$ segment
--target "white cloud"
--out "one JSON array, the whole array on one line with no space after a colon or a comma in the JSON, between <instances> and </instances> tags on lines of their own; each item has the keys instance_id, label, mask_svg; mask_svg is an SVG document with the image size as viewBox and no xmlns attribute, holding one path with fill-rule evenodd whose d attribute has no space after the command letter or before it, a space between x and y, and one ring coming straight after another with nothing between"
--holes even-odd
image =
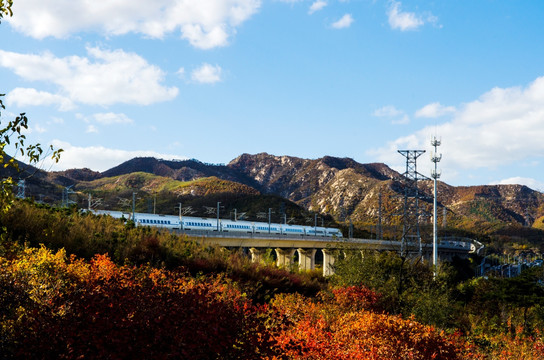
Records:
<instances>
[{"instance_id":1,"label":"white cloud","mask_svg":"<svg viewBox=\"0 0 544 360\"><path fill-rule=\"evenodd\" d=\"M196 69L191 73L191 79L196 82L201 83L210 84L222 81L221 74L222 76L222 70L220 66L216 65L215 66L205 63L203 65Z\"/></svg>"},{"instance_id":2,"label":"white cloud","mask_svg":"<svg viewBox=\"0 0 544 360\"><path fill-rule=\"evenodd\" d=\"M376 117L386 118L390 119L392 124L408 124L410 121L410 117L403 111L398 109L392 105L388 105L375 110L372 115Z\"/></svg>"},{"instance_id":3,"label":"white cloud","mask_svg":"<svg viewBox=\"0 0 544 360\"><path fill-rule=\"evenodd\" d=\"M52 117L51 122L49 123L58 124L64 124L64 119L62 118L56 117Z\"/></svg>"},{"instance_id":4,"label":"white cloud","mask_svg":"<svg viewBox=\"0 0 544 360\"><path fill-rule=\"evenodd\" d=\"M148 64L146 60L134 53L128 53L121 50L103 50L97 47L87 47L88 57L73 56L58 58L48 52L39 55L31 54L22 54L0 50L0 66L11 69L23 79L31 81L41 81L51 83L57 86L59 93L48 98L62 101L94 105L108 105L120 103L148 105L154 103L172 99L178 95L178 89L174 87L166 87L161 84L166 74L158 67ZM47 97L45 93L41 93L42 100ZM35 100L40 97L34 96Z\"/></svg>"},{"instance_id":5,"label":"white cloud","mask_svg":"<svg viewBox=\"0 0 544 360\"><path fill-rule=\"evenodd\" d=\"M73 109L76 107L69 98L59 95L37 90L32 88L15 88L7 94L6 103L10 105L14 104L19 107L34 106L43 106L56 105L60 111L68 111Z\"/></svg>"},{"instance_id":6,"label":"white cloud","mask_svg":"<svg viewBox=\"0 0 544 360\"><path fill-rule=\"evenodd\" d=\"M395 1L391 1L390 6L388 13L388 17L389 23L392 29L398 29L402 31L414 30L425 24L424 23L424 20L419 16L414 13L408 12L402 12L400 9L402 3ZM434 18L436 22L436 17L434 17Z\"/></svg>"},{"instance_id":7,"label":"white cloud","mask_svg":"<svg viewBox=\"0 0 544 360\"><path fill-rule=\"evenodd\" d=\"M322 0L316 0L318 1L314 1L311 5L308 12L310 14L312 14L317 11L321 10L325 7L327 6L327 2Z\"/></svg>"},{"instance_id":8,"label":"white cloud","mask_svg":"<svg viewBox=\"0 0 544 360\"><path fill-rule=\"evenodd\" d=\"M52 145L57 149L61 148L64 150L61 155L61 158L58 164L53 163L50 159L46 159L45 167L54 170L62 170L87 167L95 171L105 171L135 157L152 157L166 159L176 159L183 160L188 158L179 155L163 154L151 151L128 151L108 148L101 146L80 147L74 146L69 143L58 140L53 140Z\"/></svg>"},{"instance_id":9,"label":"white cloud","mask_svg":"<svg viewBox=\"0 0 544 360\"><path fill-rule=\"evenodd\" d=\"M106 125L117 124L132 124L133 120L129 118L124 114L120 113L115 113L110 112L106 113L97 113L93 115L94 120L99 123L102 124Z\"/></svg>"},{"instance_id":10,"label":"white cloud","mask_svg":"<svg viewBox=\"0 0 544 360\"><path fill-rule=\"evenodd\" d=\"M544 183L535 179L531 178L521 177L513 177L505 179L499 181L495 181L491 183L491 185L500 184L506 185L510 184L515 184L524 185L534 190L540 191L544 191Z\"/></svg>"},{"instance_id":11,"label":"white cloud","mask_svg":"<svg viewBox=\"0 0 544 360\"><path fill-rule=\"evenodd\" d=\"M388 105L375 110L373 113L374 116L379 117L393 117L398 116L403 114L405 113L401 110L395 109L397 108L391 105Z\"/></svg>"},{"instance_id":12,"label":"white cloud","mask_svg":"<svg viewBox=\"0 0 544 360\"><path fill-rule=\"evenodd\" d=\"M37 133L44 133L48 130L47 129L39 125L36 125L35 124L34 129Z\"/></svg>"},{"instance_id":13,"label":"white cloud","mask_svg":"<svg viewBox=\"0 0 544 360\"><path fill-rule=\"evenodd\" d=\"M17 30L29 36L39 39L49 37L64 38L76 33L91 31L110 36L136 33L153 38L161 38L178 30L182 38L186 39L195 47L206 49L228 45L228 39L236 33L236 29L255 14L261 6L261 0L156 0L151 2L144 0L121 0L96 2L84 0L47 1L41 0L17 0L14 5L14 16L6 20Z\"/></svg>"},{"instance_id":14,"label":"white cloud","mask_svg":"<svg viewBox=\"0 0 544 360\"><path fill-rule=\"evenodd\" d=\"M403 115L397 118L392 120L392 124L407 124L410 122L410 118L407 114L403 114Z\"/></svg>"},{"instance_id":15,"label":"white cloud","mask_svg":"<svg viewBox=\"0 0 544 360\"><path fill-rule=\"evenodd\" d=\"M456 108L452 106L444 106L437 102L427 105L420 109L415 112L415 117L421 118L419 117L428 118L437 118L449 114L456 112Z\"/></svg>"},{"instance_id":16,"label":"white cloud","mask_svg":"<svg viewBox=\"0 0 544 360\"><path fill-rule=\"evenodd\" d=\"M430 152L430 136L436 134L442 137L442 145L439 151L444 155L441 164L443 175L465 172L472 169L496 169L500 167L531 160L544 154L544 93L544 77L540 77L526 87L494 88L470 103L460 105L450 121L437 126L430 126L390 142L387 146L368 152L394 167L401 159L396 155L397 149L425 149Z\"/></svg>"},{"instance_id":17,"label":"white cloud","mask_svg":"<svg viewBox=\"0 0 544 360\"><path fill-rule=\"evenodd\" d=\"M96 126L92 125L88 125L85 132L88 133L99 133L98 128L97 130Z\"/></svg>"},{"instance_id":18,"label":"white cloud","mask_svg":"<svg viewBox=\"0 0 544 360\"><path fill-rule=\"evenodd\" d=\"M350 27L354 20L351 14L345 14L344 16L337 21L331 24L332 27L336 29L341 29Z\"/></svg>"}]
</instances>

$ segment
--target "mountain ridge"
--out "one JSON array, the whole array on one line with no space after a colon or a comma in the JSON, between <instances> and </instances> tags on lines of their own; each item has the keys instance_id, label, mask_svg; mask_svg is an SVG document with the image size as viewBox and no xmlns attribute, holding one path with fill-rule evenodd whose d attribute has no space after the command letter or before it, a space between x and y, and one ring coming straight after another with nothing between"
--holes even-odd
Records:
<instances>
[{"instance_id":1,"label":"mountain ridge","mask_svg":"<svg viewBox=\"0 0 544 360\"><path fill-rule=\"evenodd\" d=\"M362 164L352 159L327 156L316 159L307 159L284 155L278 156L265 153L251 154L243 153L226 164L206 164L194 159L175 161L144 157L131 159L101 173L94 172L88 169L72 169L60 172L48 173L47 177L56 184L66 186L140 172L184 182L206 179L204 193L211 194L216 189L229 189L236 192L279 196L300 205L306 210L329 215L341 222L349 220L362 226L377 223L379 213L384 223L396 226L400 224L398 214L402 208L403 185L400 174L383 163ZM447 225L469 228L494 229L508 225L544 227L544 194L522 185L500 185L454 186L439 181L438 202L441 208L445 207ZM431 213L432 181L419 181L421 193L429 198L420 202L424 212ZM210 184L221 181L228 181L230 185L215 186ZM194 189L193 193L202 195L202 186ZM147 191L153 191L153 185L148 185ZM231 185L237 183L246 187ZM430 220L427 216L422 222Z\"/></svg>"}]
</instances>

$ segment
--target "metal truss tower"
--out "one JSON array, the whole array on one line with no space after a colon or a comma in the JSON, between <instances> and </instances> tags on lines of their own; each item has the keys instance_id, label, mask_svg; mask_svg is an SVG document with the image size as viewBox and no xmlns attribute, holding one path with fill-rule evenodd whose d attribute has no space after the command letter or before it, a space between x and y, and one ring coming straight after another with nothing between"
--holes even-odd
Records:
<instances>
[{"instance_id":1,"label":"metal truss tower","mask_svg":"<svg viewBox=\"0 0 544 360\"><path fill-rule=\"evenodd\" d=\"M18 181L18 191L16 197L20 199L25 199L25 186L26 188L25 180L23 179Z\"/></svg>"},{"instance_id":2,"label":"metal truss tower","mask_svg":"<svg viewBox=\"0 0 544 360\"><path fill-rule=\"evenodd\" d=\"M398 152L406 158L406 170L403 176L402 181L404 189L403 233L401 239L401 256L406 256L408 244L413 243L418 243L419 249L419 255L422 256L422 245L420 231L420 216L423 214L419 207L419 201L424 197L419 193L418 184L418 180L427 180L429 179L417 171L417 158L423 154L426 150L398 150Z\"/></svg>"},{"instance_id":3,"label":"metal truss tower","mask_svg":"<svg viewBox=\"0 0 544 360\"><path fill-rule=\"evenodd\" d=\"M62 207L68 207L72 204L75 204L75 201L71 200L70 197L71 194L76 194L76 192L72 190L73 185L71 185L64 188L62 194Z\"/></svg>"}]
</instances>

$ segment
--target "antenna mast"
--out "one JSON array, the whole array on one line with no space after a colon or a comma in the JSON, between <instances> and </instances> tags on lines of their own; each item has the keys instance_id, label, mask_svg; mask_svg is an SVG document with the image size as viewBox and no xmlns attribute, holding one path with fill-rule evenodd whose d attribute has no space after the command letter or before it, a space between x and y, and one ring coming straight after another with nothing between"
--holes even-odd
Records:
<instances>
[{"instance_id":1,"label":"antenna mast","mask_svg":"<svg viewBox=\"0 0 544 360\"><path fill-rule=\"evenodd\" d=\"M434 148L434 152L431 156L431 160L434 164L434 170L431 170L431 176L433 179L434 186L433 193L433 270L435 278L437 273L438 257L438 253L437 246L438 248L437 229L437 181L441 175L437 168L438 164L441 160L443 154L438 154L438 148L441 144L441 140L437 140L436 136L431 139L431 144Z\"/></svg>"}]
</instances>

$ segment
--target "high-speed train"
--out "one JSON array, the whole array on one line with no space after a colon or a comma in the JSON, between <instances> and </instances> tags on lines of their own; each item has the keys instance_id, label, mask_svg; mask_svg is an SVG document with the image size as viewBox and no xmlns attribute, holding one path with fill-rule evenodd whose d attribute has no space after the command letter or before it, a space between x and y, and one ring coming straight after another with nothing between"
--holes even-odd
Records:
<instances>
[{"instance_id":1,"label":"high-speed train","mask_svg":"<svg viewBox=\"0 0 544 360\"><path fill-rule=\"evenodd\" d=\"M257 234L273 234L299 236L314 236L342 238L342 233L339 229L326 227L319 227L273 223L244 221L241 220L235 221L223 219L209 218L182 216L180 221L180 216L142 213L134 213L134 220L131 213L127 212L104 210L92 210L92 213L99 215L108 215L117 218L132 219L136 226L148 226L172 229L214 231L227 232L239 232Z\"/></svg>"}]
</instances>

